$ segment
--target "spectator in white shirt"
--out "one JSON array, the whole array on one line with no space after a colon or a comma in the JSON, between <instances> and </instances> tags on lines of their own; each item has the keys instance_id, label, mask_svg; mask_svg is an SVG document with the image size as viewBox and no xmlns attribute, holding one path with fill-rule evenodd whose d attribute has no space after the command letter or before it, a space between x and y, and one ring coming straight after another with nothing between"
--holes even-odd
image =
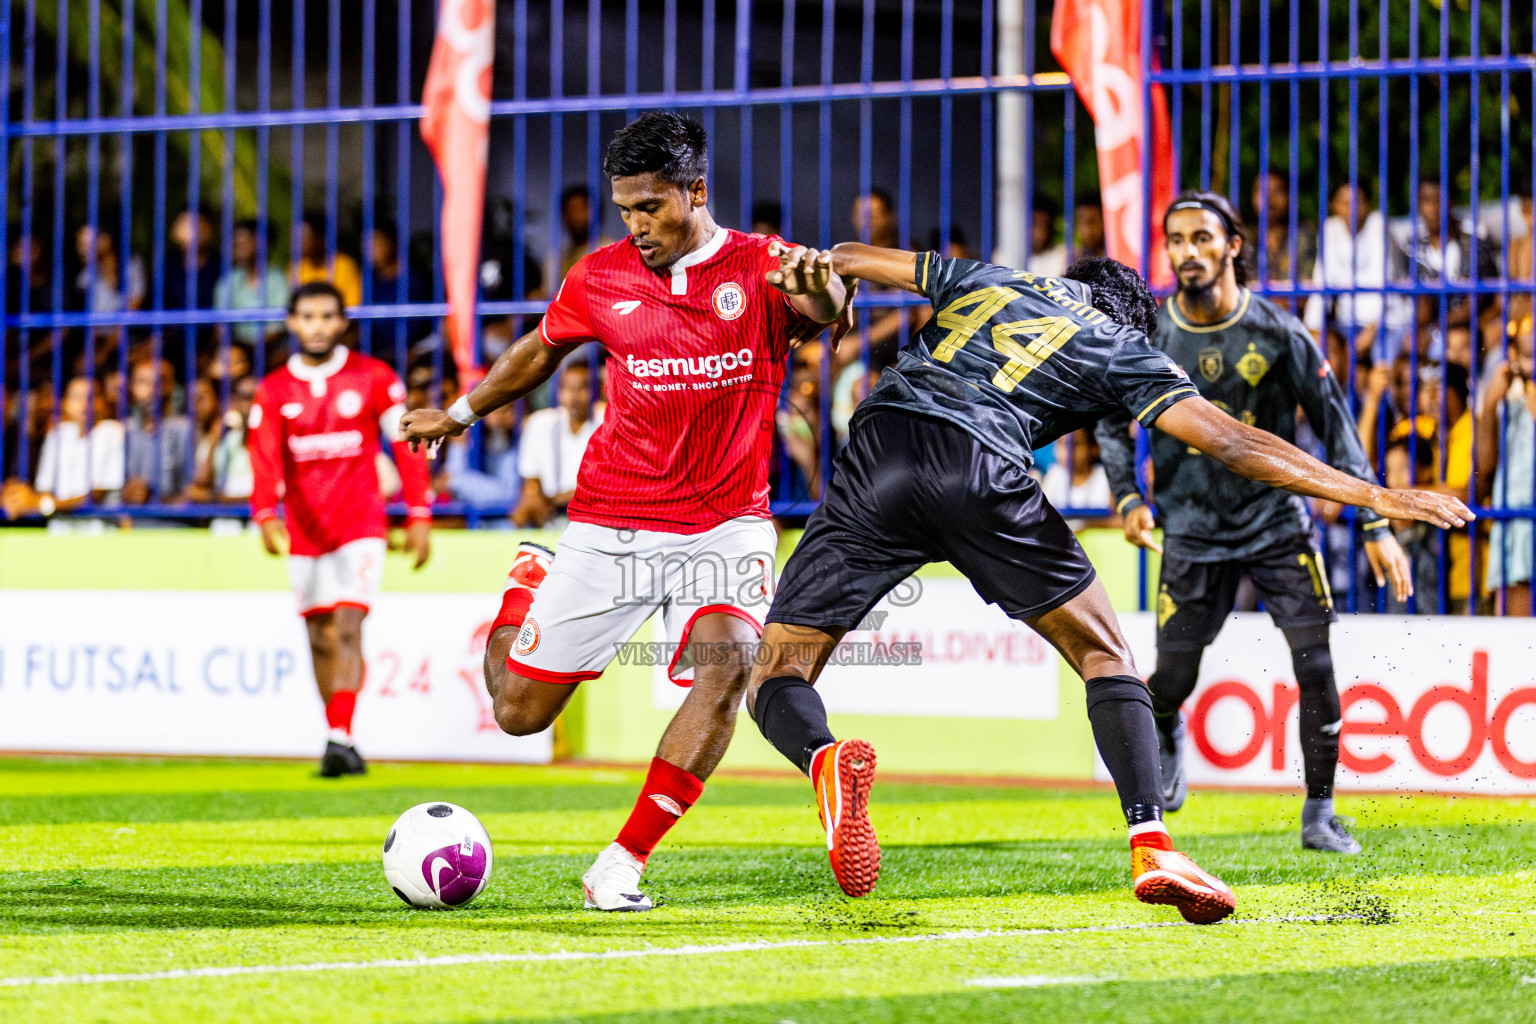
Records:
<instances>
[{"instance_id":1,"label":"spectator in white shirt","mask_svg":"<svg viewBox=\"0 0 1536 1024\"><path fill-rule=\"evenodd\" d=\"M120 265L120 254L113 236L108 230L84 225L76 232L76 249L81 265L76 278L76 301L84 311L95 313L115 313L140 309L146 294L146 285L143 265L137 257L130 257L125 274ZM115 340L119 331L117 326L105 325L97 328L97 334ZM94 270L91 262L94 247Z\"/></svg>"},{"instance_id":2,"label":"spectator in white shirt","mask_svg":"<svg viewBox=\"0 0 1536 1024\"><path fill-rule=\"evenodd\" d=\"M249 498L253 487L253 474L247 444L247 426L257 387L257 380L246 374L231 384L230 407L224 414L225 430L214 450L212 459L215 494L218 500L237 500Z\"/></svg>"},{"instance_id":3,"label":"spectator in white shirt","mask_svg":"<svg viewBox=\"0 0 1536 1024\"><path fill-rule=\"evenodd\" d=\"M92 379L78 376L67 384L60 402L60 419L47 434L40 452L34 488L18 482L8 485L4 498L4 511L10 517L39 513L45 516L92 501L98 504L108 500L123 487L125 462L124 431L120 421L98 417L93 427L86 429L87 412L97 395ZM96 402L98 413L105 411L101 402Z\"/></svg>"},{"instance_id":4,"label":"spectator in white shirt","mask_svg":"<svg viewBox=\"0 0 1536 1024\"><path fill-rule=\"evenodd\" d=\"M557 406L532 413L524 422L518 449L518 473L524 479L520 501L512 514L512 522L519 527L543 527L564 516L564 511L574 494L580 462L589 440L601 422L601 415L594 415L591 391L591 373L586 363L567 363L558 379Z\"/></svg>"},{"instance_id":5,"label":"spectator in white shirt","mask_svg":"<svg viewBox=\"0 0 1536 1024\"><path fill-rule=\"evenodd\" d=\"M1026 261L1025 269L1036 274L1051 277L1060 277L1065 271L1067 264L1067 253L1065 243L1056 239L1056 221L1060 214L1059 206L1048 196L1036 192L1033 200L1031 215L1031 252Z\"/></svg>"},{"instance_id":6,"label":"spectator in white shirt","mask_svg":"<svg viewBox=\"0 0 1536 1024\"><path fill-rule=\"evenodd\" d=\"M1357 354L1376 363L1391 363L1401 346L1413 316L1413 306L1402 296L1389 296L1384 300L1381 290L1387 280L1388 244L1385 219L1380 211L1373 210L1365 189L1345 183L1334 190L1329 205L1330 214L1323 226L1322 243L1311 281L1314 286L1354 290L1349 294L1311 297L1306 306L1305 323L1317 335L1323 328L1324 301L1331 303L1331 323L1353 340Z\"/></svg>"}]
</instances>

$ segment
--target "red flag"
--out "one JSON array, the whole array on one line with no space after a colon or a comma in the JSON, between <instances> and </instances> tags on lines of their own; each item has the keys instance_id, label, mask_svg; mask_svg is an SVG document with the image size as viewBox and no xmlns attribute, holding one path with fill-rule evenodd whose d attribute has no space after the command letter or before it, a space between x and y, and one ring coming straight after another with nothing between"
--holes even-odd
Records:
<instances>
[{"instance_id":1,"label":"red flag","mask_svg":"<svg viewBox=\"0 0 1536 1024\"><path fill-rule=\"evenodd\" d=\"M441 253L449 312L449 335L453 357L466 388L473 378L473 347L476 295L482 227L494 41L494 0L442 0L437 34L423 91L422 138L436 161L443 186L441 217Z\"/></svg>"},{"instance_id":2,"label":"red flag","mask_svg":"<svg viewBox=\"0 0 1536 1024\"><path fill-rule=\"evenodd\" d=\"M1141 0L1056 0L1052 21L1051 50L1072 81L1094 121L1108 255L1132 267L1140 267L1144 223L1142 157L1146 138L1143 101ZM1165 92L1156 84L1151 89L1152 134L1151 149L1151 250L1146 263L1154 285L1171 286L1172 272L1162 255L1163 235L1161 219L1173 197L1171 132Z\"/></svg>"}]
</instances>

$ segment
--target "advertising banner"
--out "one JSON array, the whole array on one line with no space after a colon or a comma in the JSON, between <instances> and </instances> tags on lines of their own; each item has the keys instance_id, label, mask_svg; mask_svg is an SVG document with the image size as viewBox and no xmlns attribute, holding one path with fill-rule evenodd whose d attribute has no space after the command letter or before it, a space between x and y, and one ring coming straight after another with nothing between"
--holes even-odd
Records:
<instances>
[{"instance_id":1,"label":"advertising banner","mask_svg":"<svg viewBox=\"0 0 1536 1024\"><path fill-rule=\"evenodd\" d=\"M325 715L314 684L305 629L290 595L281 592L73 591L6 591L0 598L0 750L160 754L318 757L325 744ZM365 758L547 762L551 754L550 734L514 739L496 727L480 665L492 609L483 594L389 594L382 596L363 626L367 676L357 704L353 733Z\"/></svg>"},{"instance_id":2,"label":"advertising banner","mask_svg":"<svg viewBox=\"0 0 1536 1024\"><path fill-rule=\"evenodd\" d=\"M1060 662L1056 652L1034 632L981 599L963 578L913 578L903 582L875 606L858 629L850 631L835 651L817 685L830 713L953 718L1056 719L1059 710ZM686 692L666 679L666 660L657 656L652 685L656 707L671 708L680 705Z\"/></svg>"},{"instance_id":3,"label":"advertising banner","mask_svg":"<svg viewBox=\"0 0 1536 1024\"><path fill-rule=\"evenodd\" d=\"M1347 615L1332 630L1332 651L1343 710L1338 789L1470 792L1536 795L1536 633L1528 620L1471 618ZM1197 689L1185 706L1190 741L1185 758L1194 785L1287 787L1302 785L1302 758L1296 733L1298 690L1285 639L1266 614L1234 614L1204 656ZM1150 613L1120 616L1144 674L1155 666L1155 620Z\"/></svg>"}]
</instances>

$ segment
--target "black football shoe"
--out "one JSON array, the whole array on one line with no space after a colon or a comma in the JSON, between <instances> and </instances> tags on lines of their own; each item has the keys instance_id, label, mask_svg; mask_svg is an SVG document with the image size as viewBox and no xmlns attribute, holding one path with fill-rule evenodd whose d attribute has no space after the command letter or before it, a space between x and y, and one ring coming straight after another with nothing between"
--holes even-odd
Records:
<instances>
[{"instance_id":1,"label":"black football shoe","mask_svg":"<svg viewBox=\"0 0 1536 1024\"><path fill-rule=\"evenodd\" d=\"M1182 710L1175 717L1173 727L1165 732L1160 722L1157 729L1162 787L1163 809L1168 812L1178 811L1188 796L1188 782L1184 766L1184 749L1186 737L1186 727Z\"/></svg>"},{"instance_id":2,"label":"black football shoe","mask_svg":"<svg viewBox=\"0 0 1536 1024\"><path fill-rule=\"evenodd\" d=\"M354 746L329 740L320 763L319 776L325 778L336 778L346 775L360 775L366 773L366 763Z\"/></svg>"}]
</instances>

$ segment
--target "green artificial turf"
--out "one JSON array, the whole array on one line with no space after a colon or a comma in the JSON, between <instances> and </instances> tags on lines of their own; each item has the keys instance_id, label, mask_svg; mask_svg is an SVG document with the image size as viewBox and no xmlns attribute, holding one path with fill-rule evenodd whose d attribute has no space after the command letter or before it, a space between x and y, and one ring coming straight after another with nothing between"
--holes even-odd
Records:
<instances>
[{"instance_id":1,"label":"green artificial turf","mask_svg":"<svg viewBox=\"0 0 1536 1024\"><path fill-rule=\"evenodd\" d=\"M608 915L582 910L578 877L626 817L641 775L609 769L375 765L366 778L322 782L307 765L253 762L43 759L0 762L0 1021L480 1022L501 1020L651 1022L1250 1021L1536 1021L1536 823L1532 801L1417 797L1341 797L1368 852L1357 859L1328 858L1298 848L1295 796L1201 792L1170 822L1179 845L1236 887L1240 910L1230 922L1201 929L1131 898L1125 841L1112 792L876 783L873 817L886 849L880 886L870 898L847 900L831 880L808 786L800 779L717 778L651 861L646 887L659 906L652 914ZM496 876L478 902L458 912L408 910L383 882L378 859L383 834L401 809L442 798L480 814L495 842ZM166 973L243 968L243 972L167 977ZM107 981L75 975L153 975Z\"/></svg>"}]
</instances>

